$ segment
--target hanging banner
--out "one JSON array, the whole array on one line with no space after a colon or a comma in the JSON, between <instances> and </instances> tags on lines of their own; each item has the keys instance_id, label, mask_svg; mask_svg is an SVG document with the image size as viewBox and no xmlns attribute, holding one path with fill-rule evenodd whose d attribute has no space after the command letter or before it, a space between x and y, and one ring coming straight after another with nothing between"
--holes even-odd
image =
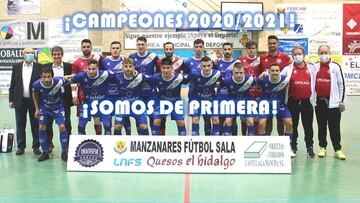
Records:
<instances>
[{"instance_id":1,"label":"hanging banner","mask_svg":"<svg viewBox=\"0 0 360 203\"><path fill-rule=\"evenodd\" d=\"M360 4L344 4L343 7L343 55L360 55Z\"/></svg>"},{"instance_id":2,"label":"hanging banner","mask_svg":"<svg viewBox=\"0 0 360 203\"><path fill-rule=\"evenodd\" d=\"M204 43L205 48L214 48L218 49L222 48L222 44L225 42L229 42L233 44L233 48L237 49L244 48L246 42L252 39L252 33L248 32L236 32L214 31L186 32L124 32L125 49L136 49L136 41L137 37L142 36L147 37L147 49L163 49L163 44L169 41L173 43L176 49L193 49L193 41L198 38L204 39L205 45Z\"/></svg>"}]
</instances>

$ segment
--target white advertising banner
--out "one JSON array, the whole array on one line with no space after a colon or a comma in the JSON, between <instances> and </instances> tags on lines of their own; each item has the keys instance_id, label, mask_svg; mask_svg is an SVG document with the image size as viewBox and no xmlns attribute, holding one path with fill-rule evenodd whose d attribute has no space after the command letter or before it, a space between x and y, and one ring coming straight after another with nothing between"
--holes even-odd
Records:
<instances>
[{"instance_id":1,"label":"white advertising banner","mask_svg":"<svg viewBox=\"0 0 360 203\"><path fill-rule=\"evenodd\" d=\"M89 38L88 31L87 29L79 30L73 30L72 32L68 33L64 33L63 30L63 21L61 20L49 20L49 33L48 31L50 41L49 42L49 47L57 46L61 46L65 48L69 48L73 47L77 48L81 47L81 42L83 39L87 39Z\"/></svg>"},{"instance_id":2,"label":"white advertising banner","mask_svg":"<svg viewBox=\"0 0 360 203\"><path fill-rule=\"evenodd\" d=\"M162 172L185 173L291 173L291 163L289 138L284 136L239 136L235 137L213 136L209 137L205 136L124 136L100 136L78 135L70 135L67 170L70 171L93 171L116 172Z\"/></svg>"},{"instance_id":3,"label":"white advertising banner","mask_svg":"<svg viewBox=\"0 0 360 203\"><path fill-rule=\"evenodd\" d=\"M0 29L1 33L0 42L0 48L14 48L35 47L48 47L48 20L11 20L1 21L0 19Z\"/></svg>"},{"instance_id":4,"label":"white advertising banner","mask_svg":"<svg viewBox=\"0 0 360 203\"><path fill-rule=\"evenodd\" d=\"M11 78L12 71L10 70L0 70L0 94L8 94L9 92L9 90Z\"/></svg>"},{"instance_id":5,"label":"white advertising banner","mask_svg":"<svg viewBox=\"0 0 360 203\"><path fill-rule=\"evenodd\" d=\"M148 49L163 49L163 44L169 41L173 43L176 49L193 49L193 40L200 38L204 40L205 44L205 48L212 48L217 49L222 48L222 43L229 42L233 44L233 47L237 49L244 48L246 42L252 39L252 32L236 32L214 31L201 31L197 32L189 31L185 31L183 32L124 32L125 49L136 49L136 41L137 37L142 36L147 38Z\"/></svg>"},{"instance_id":6,"label":"white advertising banner","mask_svg":"<svg viewBox=\"0 0 360 203\"><path fill-rule=\"evenodd\" d=\"M285 38L298 39L308 38L308 50L309 54L316 54L319 46L325 44L329 45L331 48L332 54L341 55L342 53L342 4L311 4L295 3L291 4L290 3L286 4L276 4L277 12L285 12L292 12L296 13L296 22L293 28L287 28L280 30L276 30L276 35L280 38L287 39Z\"/></svg>"},{"instance_id":7,"label":"white advertising banner","mask_svg":"<svg viewBox=\"0 0 360 203\"><path fill-rule=\"evenodd\" d=\"M342 67L343 72L346 86L346 94L349 95L360 95L360 56L343 56L342 59L343 62Z\"/></svg>"},{"instance_id":8,"label":"white advertising banner","mask_svg":"<svg viewBox=\"0 0 360 203\"><path fill-rule=\"evenodd\" d=\"M17 15L30 14L40 14L40 0L7 0L8 15L9 14Z\"/></svg>"}]
</instances>

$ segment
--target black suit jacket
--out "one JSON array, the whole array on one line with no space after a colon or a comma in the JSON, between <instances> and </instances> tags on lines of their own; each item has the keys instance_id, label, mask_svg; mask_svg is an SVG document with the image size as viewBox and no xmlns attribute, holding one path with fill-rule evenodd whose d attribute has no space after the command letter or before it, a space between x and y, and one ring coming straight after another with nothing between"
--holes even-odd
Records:
<instances>
[{"instance_id":1,"label":"black suit jacket","mask_svg":"<svg viewBox=\"0 0 360 203\"><path fill-rule=\"evenodd\" d=\"M68 107L73 106L72 99L71 91L71 87L70 85L66 85L65 87L64 98L64 107ZM72 73L72 64L64 62L63 61L64 68L63 66L64 71L64 75L71 75ZM50 64L46 64L43 66L52 67L53 63L48 63Z\"/></svg>"},{"instance_id":2,"label":"black suit jacket","mask_svg":"<svg viewBox=\"0 0 360 203\"><path fill-rule=\"evenodd\" d=\"M23 99L24 88L23 85L23 77L22 73L23 65L24 61L19 63L13 66L11 79L9 91L9 102L14 102L14 105L16 109L21 108ZM43 65L33 62L33 67L29 88L30 94L30 98L32 98L32 85L36 80L40 78L40 71Z\"/></svg>"}]
</instances>

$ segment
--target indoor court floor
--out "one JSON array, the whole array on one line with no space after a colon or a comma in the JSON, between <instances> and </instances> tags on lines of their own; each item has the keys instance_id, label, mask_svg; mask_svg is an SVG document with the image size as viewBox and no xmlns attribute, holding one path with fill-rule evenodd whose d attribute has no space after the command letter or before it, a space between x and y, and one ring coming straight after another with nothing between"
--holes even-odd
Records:
<instances>
[{"instance_id":1,"label":"indoor court floor","mask_svg":"<svg viewBox=\"0 0 360 203\"><path fill-rule=\"evenodd\" d=\"M32 154L29 122L27 126L27 146L25 156L16 156L14 151L10 153L0 153L0 202L110 202L133 203L194 203L198 202L209 203L243 202L276 203L296 202L300 203L337 202L360 202L360 126L359 122L360 108L360 97L348 97L346 105L346 110L342 115L341 127L343 149L347 157L347 161L334 160L330 139L326 158L319 158L311 159L307 158L303 138L302 126L299 126L299 151L296 158L292 159L292 174L182 174L160 173L111 173L89 172L66 172L66 164L60 160L60 147L57 128L53 128L55 133L54 137L55 149L51 156L50 160L39 163L36 156ZM8 108L8 96L0 96L0 128L9 127L15 128L15 118L14 111ZM177 132L175 122L167 122L167 132ZM318 150L316 119L314 120L314 129L315 133L314 144L315 154ZM77 124L74 107L72 116L73 133L77 132ZM88 134L93 132L92 121L87 128Z\"/></svg>"}]
</instances>

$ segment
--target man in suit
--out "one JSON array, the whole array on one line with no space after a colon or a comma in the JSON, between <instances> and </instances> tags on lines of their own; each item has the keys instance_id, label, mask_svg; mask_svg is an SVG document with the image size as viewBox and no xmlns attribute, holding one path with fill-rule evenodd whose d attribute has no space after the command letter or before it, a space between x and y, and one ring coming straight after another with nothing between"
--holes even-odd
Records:
<instances>
[{"instance_id":1,"label":"man in suit","mask_svg":"<svg viewBox=\"0 0 360 203\"><path fill-rule=\"evenodd\" d=\"M24 61L17 64L13 66L10 86L9 91L9 108L15 108L16 125L16 129L18 149L16 152L16 155L20 155L24 154L26 146L26 117L28 110L30 119L31 129L33 140L32 146L34 154L39 155L42 153L39 149L40 145L38 135L38 121L35 117L35 107L32 98L32 85L36 80L40 78L40 73L41 65L35 62L34 63L35 55L35 51L31 48L28 47L23 50Z\"/></svg>"},{"instance_id":2,"label":"man in suit","mask_svg":"<svg viewBox=\"0 0 360 203\"><path fill-rule=\"evenodd\" d=\"M59 46L54 46L51 51L54 62L52 63L47 64L44 66L52 67L54 73L54 77L63 77L66 75L71 75L72 69L72 64L64 62L63 61L62 59L64 54L63 48ZM69 135L71 135L72 126L71 125L71 112L72 100L71 89L70 85L68 85L62 89L64 105L65 115L65 127L68 134ZM53 119L49 118L47 126L46 126L48 138L49 153L51 153L54 147L54 145L52 141L53 135L53 129L52 127L53 123Z\"/></svg>"}]
</instances>

